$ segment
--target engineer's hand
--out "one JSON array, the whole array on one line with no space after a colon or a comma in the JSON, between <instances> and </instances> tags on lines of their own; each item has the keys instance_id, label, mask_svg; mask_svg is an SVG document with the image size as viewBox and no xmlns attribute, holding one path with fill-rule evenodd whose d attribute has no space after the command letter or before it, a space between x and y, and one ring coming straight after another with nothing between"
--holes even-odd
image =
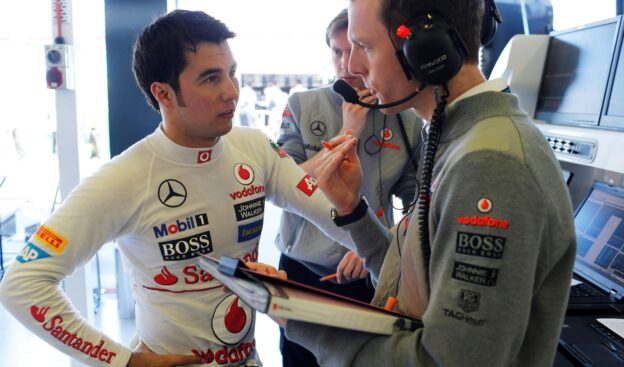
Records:
<instances>
[{"instance_id":1,"label":"engineer's hand","mask_svg":"<svg viewBox=\"0 0 624 367\"><path fill-rule=\"evenodd\" d=\"M359 139L364 128L366 123L366 116L369 110L368 108L356 104L345 102L343 102L342 107L343 126L341 132L351 129L355 137ZM361 101L372 104L376 101L376 97L372 96L369 89L359 89L357 93Z\"/></svg>"},{"instance_id":2,"label":"engineer's hand","mask_svg":"<svg viewBox=\"0 0 624 367\"><path fill-rule=\"evenodd\" d=\"M184 366L194 364L198 364L203 362L201 356L191 355L173 355L175 354L162 355L155 353L141 341L133 351L126 367L165 367Z\"/></svg>"},{"instance_id":3,"label":"engineer's hand","mask_svg":"<svg viewBox=\"0 0 624 367\"><path fill-rule=\"evenodd\" d=\"M339 215L345 215L350 214L360 201L360 197L359 193L362 182L362 173L359 159L357 155L357 139L353 137L346 139L344 134L330 140L329 143L333 148L323 152L317 163L315 174L319 186L328 198L334 205Z\"/></svg>"},{"instance_id":4,"label":"engineer's hand","mask_svg":"<svg viewBox=\"0 0 624 367\"><path fill-rule=\"evenodd\" d=\"M339 284L343 284L367 277L369 273L367 269L364 268L364 262L362 258L358 257L354 251L350 250L345 255L338 265L336 272L337 274L337 281Z\"/></svg>"},{"instance_id":5,"label":"engineer's hand","mask_svg":"<svg viewBox=\"0 0 624 367\"><path fill-rule=\"evenodd\" d=\"M252 270L261 273L265 274L282 279L287 279L287 273L283 270L278 270L274 267L268 264L252 262L245 262L245 265Z\"/></svg>"}]
</instances>

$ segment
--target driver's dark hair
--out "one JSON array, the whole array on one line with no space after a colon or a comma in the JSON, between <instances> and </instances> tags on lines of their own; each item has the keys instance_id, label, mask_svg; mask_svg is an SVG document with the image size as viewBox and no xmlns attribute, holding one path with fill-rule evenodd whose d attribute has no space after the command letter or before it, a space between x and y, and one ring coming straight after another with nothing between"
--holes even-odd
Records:
<instances>
[{"instance_id":1,"label":"driver's dark hair","mask_svg":"<svg viewBox=\"0 0 624 367\"><path fill-rule=\"evenodd\" d=\"M159 111L159 106L157 100L151 93L150 88L153 82L160 82L169 84L175 92L179 94L179 76L187 65L185 52L196 52L198 44L205 42L219 44L226 40L234 37L235 33L229 30L225 24L211 16L201 11L176 10L157 19L143 30L136 39L133 49L133 71L136 81L146 98L148 103L154 110Z\"/></svg>"}]
</instances>

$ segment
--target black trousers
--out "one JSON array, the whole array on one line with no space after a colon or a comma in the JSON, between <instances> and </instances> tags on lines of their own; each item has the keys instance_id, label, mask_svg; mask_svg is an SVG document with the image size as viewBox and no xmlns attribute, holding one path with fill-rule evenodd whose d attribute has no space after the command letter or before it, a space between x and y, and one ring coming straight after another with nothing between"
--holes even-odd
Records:
<instances>
[{"instance_id":1,"label":"black trousers","mask_svg":"<svg viewBox=\"0 0 624 367\"><path fill-rule=\"evenodd\" d=\"M363 279L347 284L342 285L329 282L319 282L320 276L311 271L301 263L282 254L280 258L279 268L286 271L289 279L348 297L369 303L372 299L374 294L374 289L369 278ZM284 330L280 327L280 349L284 367L319 367L315 357L311 352L298 344L288 340L284 334Z\"/></svg>"}]
</instances>

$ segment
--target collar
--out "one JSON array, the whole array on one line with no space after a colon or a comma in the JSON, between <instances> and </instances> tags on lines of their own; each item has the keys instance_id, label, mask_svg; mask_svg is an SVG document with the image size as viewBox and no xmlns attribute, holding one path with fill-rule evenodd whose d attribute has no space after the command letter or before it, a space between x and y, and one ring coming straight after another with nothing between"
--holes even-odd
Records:
<instances>
[{"instance_id":1,"label":"collar","mask_svg":"<svg viewBox=\"0 0 624 367\"><path fill-rule=\"evenodd\" d=\"M194 166L207 165L216 160L222 155L225 136L221 137L213 147L201 148L190 148L179 145L166 136L162 128L162 122L154 132L147 139L147 143L149 147L156 155L165 160L179 165Z\"/></svg>"},{"instance_id":2,"label":"collar","mask_svg":"<svg viewBox=\"0 0 624 367\"><path fill-rule=\"evenodd\" d=\"M508 88L507 81L503 78L495 78L497 79L488 80L468 90L462 94L450 103L448 104L447 108L451 108L459 101L473 96L482 93L492 91L501 92Z\"/></svg>"}]
</instances>

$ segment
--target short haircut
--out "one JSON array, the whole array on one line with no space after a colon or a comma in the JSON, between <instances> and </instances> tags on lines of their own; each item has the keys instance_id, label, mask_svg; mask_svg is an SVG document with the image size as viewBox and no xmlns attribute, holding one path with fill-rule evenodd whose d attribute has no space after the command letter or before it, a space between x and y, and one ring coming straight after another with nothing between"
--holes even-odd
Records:
<instances>
[{"instance_id":1,"label":"short haircut","mask_svg":"<svg viewBox=\"0 0 624 367\"><path fill-rule=\"evenodd\" d=\"M343 9L329 24L326 29L326 33L325 36L327 45L330 46L330 40L336 32L347 30L348 26L348 14L347 9Z\"/></svg>"},{"instance_id":2,"label":"short haircut","mask_svg":"<svg viewBox=\"0 0 624 367\"><path fill-rule=\"evenodd\" d=\"M148 103L154 110L159 111L159 106L157 101L150 91L151 83L156 82L168 83L175 92L179 94L179 76L187 65L186 52L196 52L199 44L205 42L218 44L235 36L224 23L201 11L176 10L157 19L143 30L136 39L133 50L133 71L136 81L146 98Z\"/></svg>"},{"instance_id":3,"label":"short haircut","mask_svg":"<svg viewBox=\"0 0 624 367\"><path fill-rule=\"evenodd\" d=\"M383 24L390 27L392 34L399 25L407 23L409 24L411 20L425 15L429 12L441 15L450 26L454 27L464 42L468 52L465 59L467 63L477 64L479 55L481 27L484 10L484 0L381 0L380 15Z\"/></svg>"}]
</instances>

